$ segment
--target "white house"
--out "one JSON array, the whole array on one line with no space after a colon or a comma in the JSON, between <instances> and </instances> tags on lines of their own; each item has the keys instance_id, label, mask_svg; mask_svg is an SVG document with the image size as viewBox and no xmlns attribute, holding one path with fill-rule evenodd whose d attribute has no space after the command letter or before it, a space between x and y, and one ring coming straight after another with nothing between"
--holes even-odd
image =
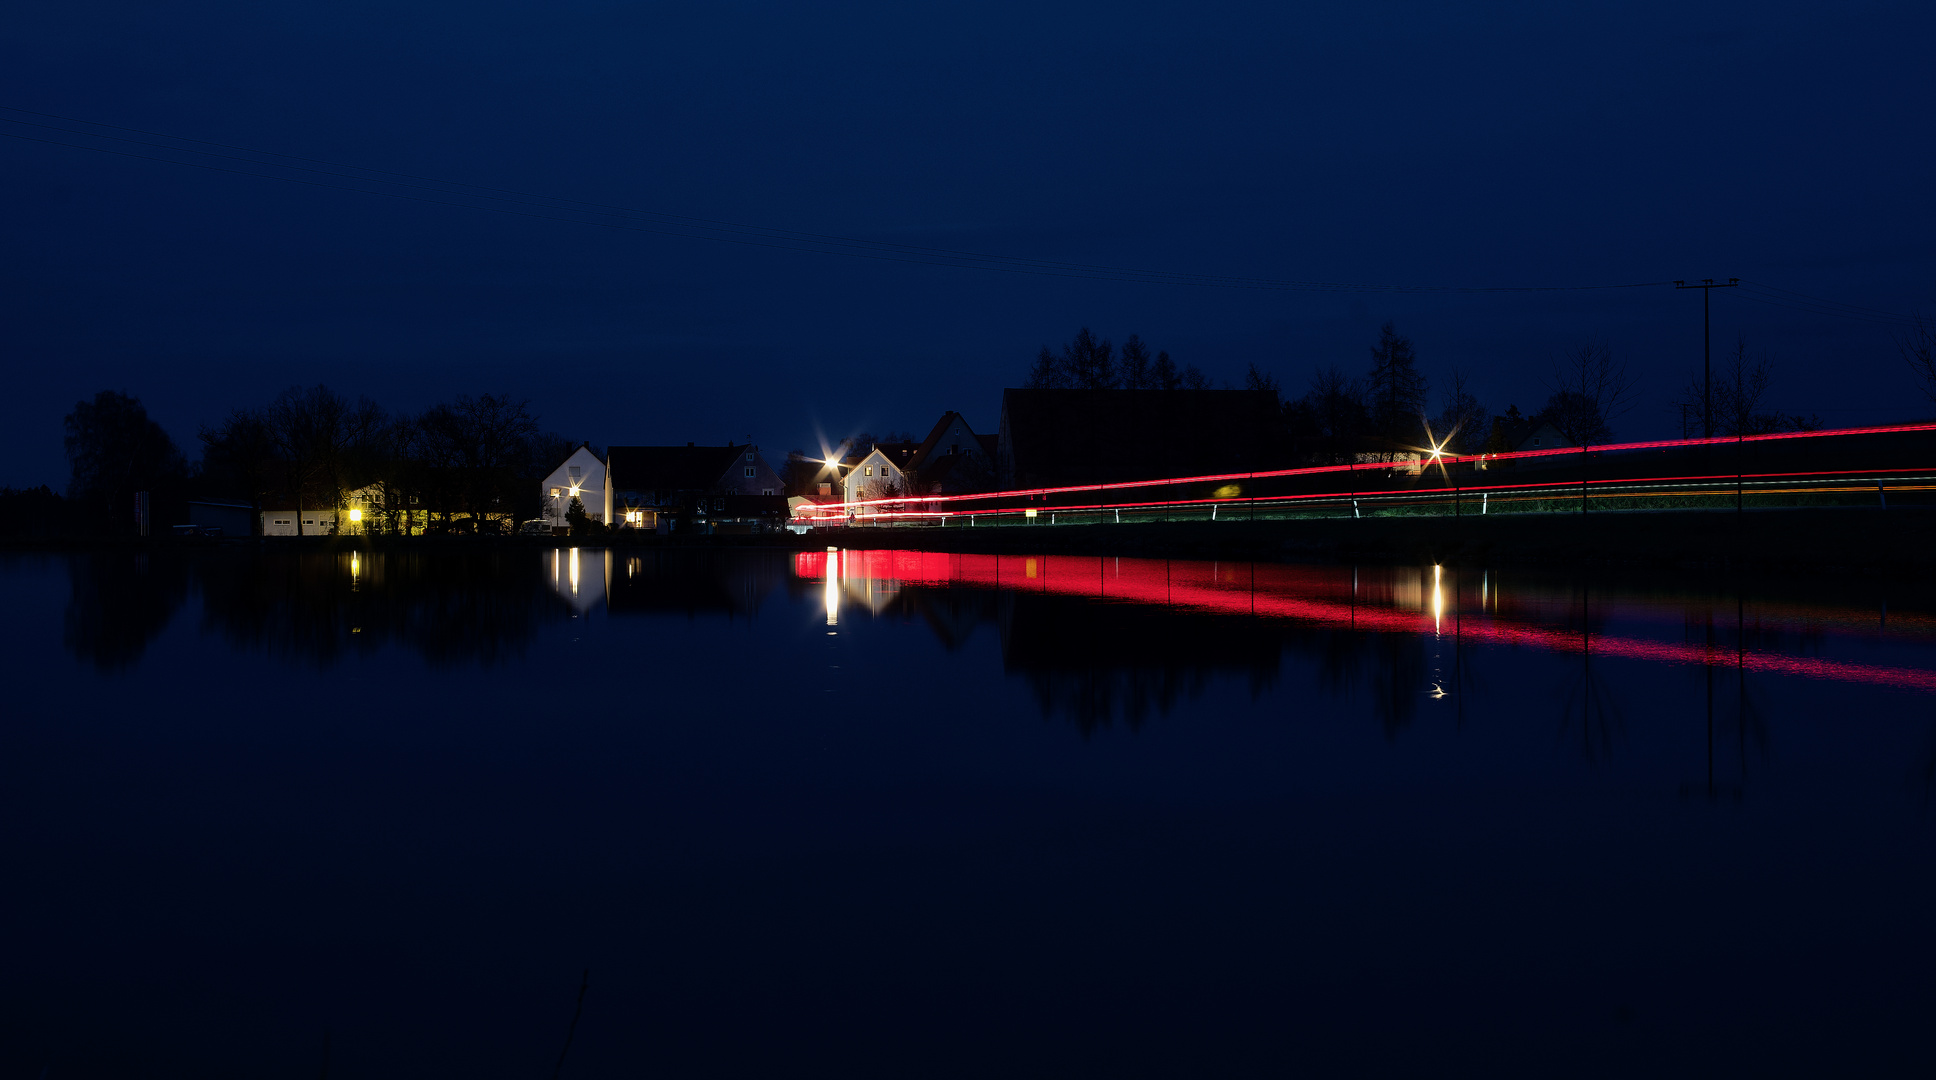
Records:
<instances>
[{"instance_id":1,"label":"white house","mask_svg":"<svg viewBox=\"0 0 1936 1080\"><path fill-rule=\"evenodd\" d=\"M850 503L905 495L909 494L907 477L902 468L895 464L879 446L873 448L850 468L845 479L845 501ZM855 507L855 513L868 514L879 512L881 507Z\"/></svg>"},{"instance_id":2,"label":"white house","mask_svg":"<svg viewBox=\"0 0 1936 1080\"><path fill-rule=\"evenodd\" d=\"M611 504L607 487L607 465L586 445L580 445L541 484L542 515L555 529L567 526L566 516L573 498L580 499L589 520L604 522L611 511Z\"/></svg>"}]
</instances>

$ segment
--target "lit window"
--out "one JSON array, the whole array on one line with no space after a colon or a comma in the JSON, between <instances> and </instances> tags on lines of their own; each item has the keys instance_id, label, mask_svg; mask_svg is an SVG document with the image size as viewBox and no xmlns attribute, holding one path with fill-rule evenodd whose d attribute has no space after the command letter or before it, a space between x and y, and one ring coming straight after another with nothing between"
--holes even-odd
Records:
<instances>
[{"instance_id":1,"label":"lit window","mask_svg":"<svg viewBox=\"0 0 1936 1080\"><path fill-rule=\"evenodd\" d=\"M864 466L864 475L870 476L873 475L873 470L872 466Z\"/></svg>"},{"instance_id":2,"label":"lit window","mask_svg":"<svg viewBox=\"0 0 1936 1080\"><path fill-rule=\"evenodd\" d=\"M550 489L550 496L554 498L560 496L560 488L554 487Z\"/></svg>"}]
</instances>

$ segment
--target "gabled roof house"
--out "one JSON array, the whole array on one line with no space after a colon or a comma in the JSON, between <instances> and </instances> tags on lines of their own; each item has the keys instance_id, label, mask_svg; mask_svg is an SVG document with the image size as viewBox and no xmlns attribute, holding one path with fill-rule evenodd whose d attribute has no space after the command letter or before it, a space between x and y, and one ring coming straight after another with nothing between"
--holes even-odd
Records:
<instances>
[{"instance_id":1,"label":"gabled roof house","mask_svg":"<svg viewBox=\"0 0 1936 1080\"><path fill-rule=\"evenodd\" d=\"M781 479L754 445L699 446L688 442L685 446L612 446L607 452L605 519L622 528L703 527L708 530L745 531L784 523L788 512Z\"/></svg>"},{"instance_id":2,"label":"gabled roof house","mask_svg":"<svg viewBox=\"0 0 1936 1080\"><path fill-rule=\"evenodd\" d=\"M588 444L581 444L542 481L540 495L542 515L555 529L567 526L566 516L573 498L579 499L589 519L602 522L610 520L606 483L606 463L591 450Z\"/></svg>"},{"instance_id":3,"label":"gabled roof house","mask_svg":"<svg viewBox=\"0 0 1936 1080\"><path fill-rule=\"evenodd\" d=\"M998 443L996 435L978 435L959 412L949 411L941 417L907 463L906 470L914 474L916 484L923 493L956 493L985 490L993 485Z\"/></svg>"}]
</instances>

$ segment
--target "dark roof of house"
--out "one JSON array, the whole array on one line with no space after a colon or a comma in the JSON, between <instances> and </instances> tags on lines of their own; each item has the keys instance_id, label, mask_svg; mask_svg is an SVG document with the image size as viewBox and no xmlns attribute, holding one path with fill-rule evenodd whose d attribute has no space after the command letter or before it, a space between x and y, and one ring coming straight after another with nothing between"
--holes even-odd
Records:
<instances>
[{"instance_id":1,"label":"dark roof of house","mask_svg":"<svg viewBox=\"0 0 1936 1080\"><path fill-rule=\"evenodd\" d=\"M689 444L685 446L612 446L607 453L608 483L618 490L708 490L715 486L748 450L751 445L699 446Z\"/></svg>"},{"instance_id":2,"label":"dark roof of house","mask_svg":"<svg viewBox=\"0 0 1936 1080\"><path fill-rule=\"evenodd\" d=\"M922 448L922 443L875 443L872 448L881 451L881 456L895 464L893 468L905 468L914 458L914 453Z\"/></svg>"},{"instance_id":3,"label":"dark roof of house","mask_svg":"<svg viewBox=\"0 0 1936 1080\"><path fill-rule=\"evenodd\" d=\"M1281 413L1276 395L1268 391L1226 390L1004 390L1002 435L1010 444L999 449L1013 473L1003 479L1017 485L1127 481L1263 469L1278 466Z\"/></svg>"},{"instance_id":4,"label":"dark roof of house","mask_svg":"<svg viewBox=\"0 0 1936 1080\"><path fill-rule=\"evenodd\" d=\"M911 464L918 468L928 461L950 427L958 423L973 435L973 429L958 412L950 411L943 414L933 427L927 437L920 443L911 460Z\"/></svg>"}]
</instances>

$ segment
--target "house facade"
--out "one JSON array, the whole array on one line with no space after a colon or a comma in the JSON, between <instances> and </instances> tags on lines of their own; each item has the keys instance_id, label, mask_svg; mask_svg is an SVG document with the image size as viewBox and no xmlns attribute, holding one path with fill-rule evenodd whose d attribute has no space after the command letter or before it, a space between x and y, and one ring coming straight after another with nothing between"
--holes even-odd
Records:
<instances>
[{"instance_id":1,"label":"house facade","mask_svg":"<svg viewBox=\"0 0 1936 1080\"><path fill-rule=\"evenodd\" d=\"M585 444L581 444L540 483L541 517L555 528L566 528L571 499L578 498L590 520L604 522L611 521L611 500L607 482L607 464Z\"/></svg>"},{"instance_id":2,"label":"house facade","mask_svg":"<svg viewBox=\"0 0 1936 1080\"><path fill-rule=\"evenodd\" d=\"M293 502L267 504L261 513L262 535L266 537L307 535L312 536L334 534L338 516L336 510L298 509Z\"/></svg>"},{"instance_id":3,"label":"house facade","mask_svg":"<svg viewBox=\"0 0 1936 1080\"><path fill-rule=\"evenodd\" d=\"M891 460L891 451L875 446L863 455L856 464L849 469L845 478L845 502L849 504L906 495L910 493L907 469ZM874 506L854 507L856 513L867 517L883 508Z\"/></svg>"},{"instance_id":4,"label":"house facade","mask_svg":"<svg viewBox=\"0 0 1936 1080\"><path fill-rule=\"evenodd\" d=\"M906 468L921 493L957 494L991 489L995 480L995 464L998 452L998 438L994 435L978 435L960 413L951 411L942 416L913 454Z\"/></svg>"},{"instance_id":5,"label":"house facade","mask_svg":"<svg viewBox=\"0 0 1936 1080\"><path fill-rule=\"evenodd\" d=\"M606 457L604 519L617 528L718 532L751 532L784 526L788 514L782 480L754 445L699 446L689 442L684 446L613 446Z\"/></svg>"}]
</instances>

